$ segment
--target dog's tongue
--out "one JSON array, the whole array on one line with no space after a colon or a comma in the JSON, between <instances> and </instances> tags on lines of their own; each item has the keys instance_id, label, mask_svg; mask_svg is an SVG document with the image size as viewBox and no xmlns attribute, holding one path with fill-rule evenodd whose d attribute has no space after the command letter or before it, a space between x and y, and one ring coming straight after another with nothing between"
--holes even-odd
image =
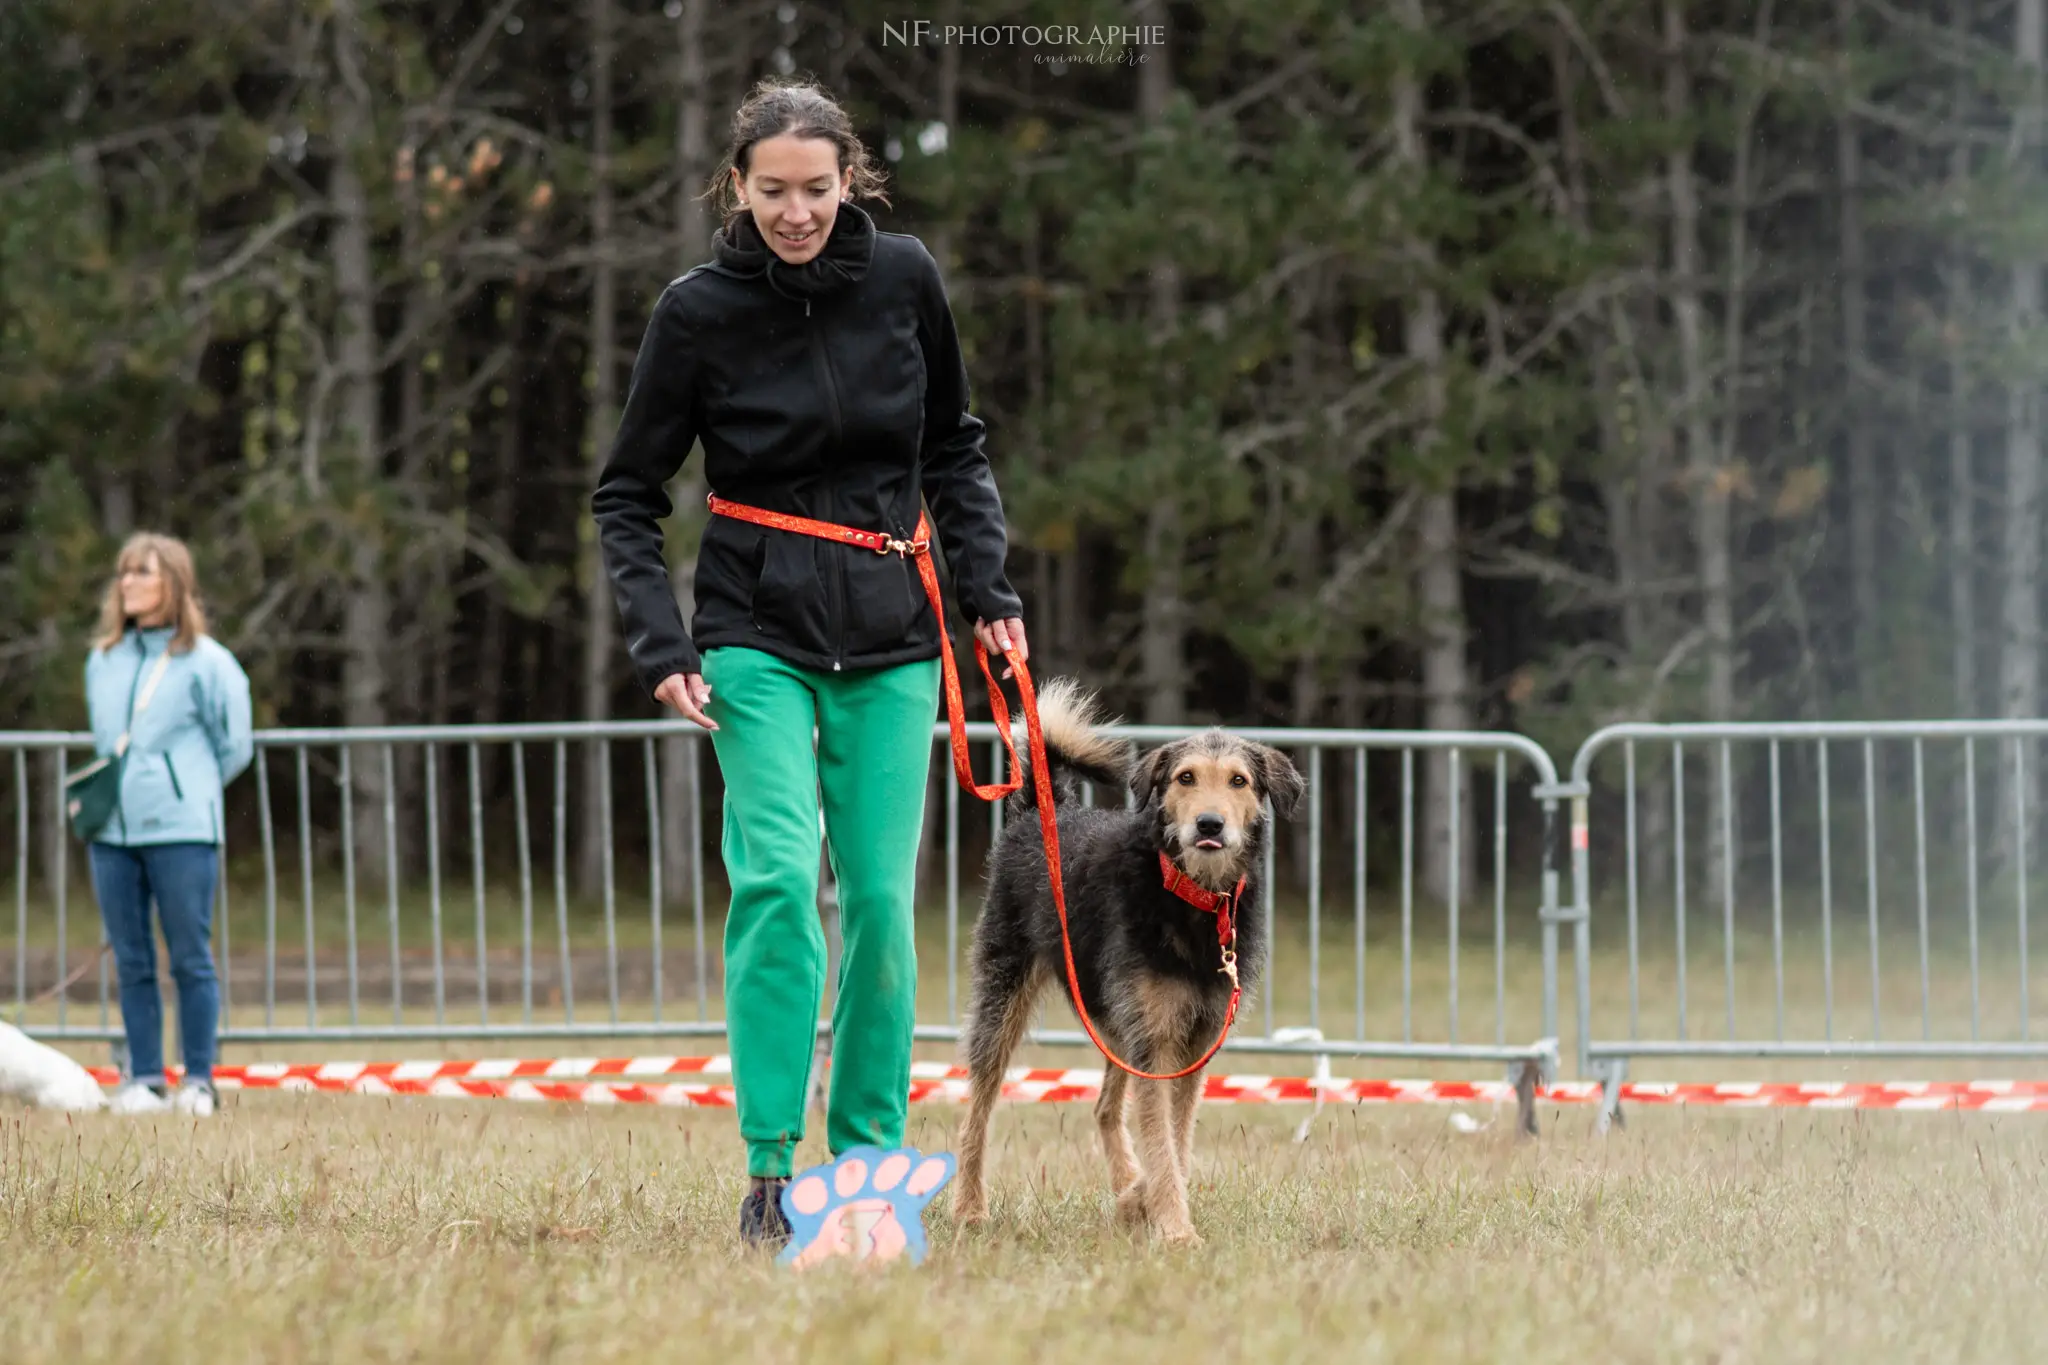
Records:
<instances>
[{"instance_id":1,"label":"dog's tongue","mask_svg":"<svg viewBox=\"0 0 2048 1365\"><path fill-rule=\"evenodd\" d=\"M1197 841L1196 847L1202 849L1219 850L1224 846L1220 840L1212 839L1203 839Z\"/></svg>"}]
</instances>

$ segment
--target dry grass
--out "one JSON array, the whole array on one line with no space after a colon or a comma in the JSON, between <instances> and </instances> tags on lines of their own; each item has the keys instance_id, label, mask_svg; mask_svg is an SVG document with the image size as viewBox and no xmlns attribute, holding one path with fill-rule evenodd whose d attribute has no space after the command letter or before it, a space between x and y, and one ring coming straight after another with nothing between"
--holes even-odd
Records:
<instances>
[{"instance_id":1,"label":"dry grass","mask_svg":"<svg viewBox=\"0 0 2048 1365\"><path fill-rule=\"evenodd\" d=\"M235 1093L215 1121L75 1119L0 1110L0 1363L283 1361L907 1360L1189 1362L1197 1360L2005 1360L2039 1355L2035 1308L2048 1275L2048 1116L1631 1110L1627 1129L1595 1137L1588 1106L1545 1108L1541 1143L1514 1142L1506 1113L1479 1135L1456 1134L1441 1108L1326 1109L1305 1145L1291 1140L1304 1108L1210 1107L1202 1112L1193 1203L1205 1248L1170 1254L1116 1232L1085 1106L1009 1107L997 1115L993 1227L956 1242L944 1195L927 1214L935 1254L924 1270L792 1277L736 1245L740 1152L730 1113ZM2028 1063L1643 1065L1640 1078L2041 1075ZM1417 921L1413 1036L1446 1035L1449 967L1439 924ZM1768 930L1739 941L1734 991L1744 1036L1774 1027L1775 973ZM1694 1037L1725 1030L1725 965L1719 939L1704 931L1689 945ZM1918 943L1888 931L1881 976L1889 1030L1919 1032ZM1384 1038L1402 1029L1398 942L1376 920L1368 963L1368 1028ZM1355 965L1342 919L1329 919L1321 966L1323 1025L1335 1034L1354 1024ZM551 1044L266 1046L261 1058L540 1054ZM1596 1026L1608 1037L1628 1029L1625 941L1608 931L1595 938ZM1968 960L1945 941L1931 955L1935 1034L1968 1036ZM1810 933L1787 941L1788 1030L1822 1028L1817 954ZM1493 1035L1491 945L1483 937L1460 962L1461 1037ZM1846 933L1837 939L1837 1036L1868 1026L1869 962ZM1538 1021L1533 943L1510 938L1505 1036L1532 1038ZM1667 1036L1677 971L1666 943L1645 935L1642 1027ZM1307 943L1284 942L1274 983L1278 1024L1307 1022ZM1990 983L2016 976L2010 953L1985 945L1985 1036L2013 1029ZM923 1017L947 1017L942 938L925 957ZM957 1109L917 1109L911 1140L948 1149ZM1473 1069L1364 1061L1336 1068L1352 1074L1470 1074ZM1244 1057L1231 1068L1299 1071L1301 1061ZM1092 1056L1063 1049L1037 1058L1087 1066ZM711 1039L652 1050L723 1050Z\"/></svg>"},{"instance_id":2,"label":"dry grass","mask_svg":"<svg viewBox=\"0 0 2048 1365\"><path fill-rule=\"evenodd\" d=\"M993 1227L956 1244L943 1197L927 1215L935 1253L924 1269L794 1277L736 1247L737 1149L729 1114L268 1094L231 1096L225 1114L207 1123L0 1114L0 1359L18 1365L83 1362L686 1360L1119 1360L1674 1360L2013 1359L2038 1350L2037 1306L2048 1266L2048 1123L2028 1116L1638 1113L1628 1131L1592 1137L1584 1110L1561 1114L1539 1145L1451 1132L1440 1109L1327 1110L1306 1145L1290 1141L1298 1111L1204 1110L1193 1209L1207 1246L1169 1254L1116 1233L1081 1108L1005 1110L997 1119ZM914 1141L947 1146L956 1110L917 1112Z\"/></svg>"}]
</instances>

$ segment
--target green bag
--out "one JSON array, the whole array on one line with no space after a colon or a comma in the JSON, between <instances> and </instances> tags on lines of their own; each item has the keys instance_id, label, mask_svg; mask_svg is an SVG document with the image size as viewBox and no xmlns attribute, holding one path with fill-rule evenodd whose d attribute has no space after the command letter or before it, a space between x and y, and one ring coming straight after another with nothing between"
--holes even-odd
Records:
<instances>
[{"instance_id":1,"label":"green bag","mask_svg":"<svg viewBox=\"0 0 2048 1365\"><path fill-rule=\"evenodd\" d=\"M132 698L129 725L118 738L112 754L98 757L91 763L65 778L65 810L72 832L83 842L92 843L112 818L118 805L126 753L135 719L147 708L168 665L169 651L167 647L152 671L147 686L138 698Z\"/></svg>"}]
</instances>

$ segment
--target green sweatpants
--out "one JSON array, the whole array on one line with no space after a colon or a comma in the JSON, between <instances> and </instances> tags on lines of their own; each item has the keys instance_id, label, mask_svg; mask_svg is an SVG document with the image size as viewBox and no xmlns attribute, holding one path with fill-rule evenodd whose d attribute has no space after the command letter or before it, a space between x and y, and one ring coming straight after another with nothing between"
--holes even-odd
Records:
<instances>
[{"instance_id":1,"label":"green sweatpants","mask_svg":"<svg viewBox=\"0 0 2048 1365\"><path fill-rule=\"evenodd\" d=\"M821 805L840 906L842 955L832 1020L833 1040L826 1135L832 1155L862 1143L890 1148L902 1143L907 1108L916 987L914 884L940 683L939 661L837 674L796 667L761 651L726 647L706 651L703 674L714 692L707 713L720 727L711 737L724 780L723 857L732 887L725 938L725 996L740 1132L747 1146L750 1176L788 1176L805 1129L805 1109L828 958L817 906Z\"/></svg>"}]
</instances>

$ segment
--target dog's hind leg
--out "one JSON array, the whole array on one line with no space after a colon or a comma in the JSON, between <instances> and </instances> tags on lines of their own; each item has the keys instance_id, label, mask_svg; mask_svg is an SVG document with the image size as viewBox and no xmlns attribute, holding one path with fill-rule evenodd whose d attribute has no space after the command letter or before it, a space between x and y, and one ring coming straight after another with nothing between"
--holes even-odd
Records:
<instances>
[{"instance_id":1,"label":"dog's hind leg","mask_svg":"<svg viewBox=\"0 0 2048 1365\"><path fill-rule=\"evenodd\" d=\"M1015 972L997 971L983 972L964 1040L970 1076L970 1105L958 1134L958 1170L952 1207L957 1223L978 1224L987 1218L985 1170L988 1129L1008 1064L1028 1028L1045 976L1035 965Z\"/></svg>"},{"instance_id":2,"label":"dog's hind leg","mask_svg":"<svg viewBox=\"0 0 2048 1365\"><path fill-rule=\"evenodd\" d=\"M1095 1116L1105 1157L1109 1166L1112 1192L1120 1197L1137 1182L1140 1174L1126 1121L1127 1073L1111 1065L1107 1068L1095 1109Z\"/></svg>"}]
</instances>

